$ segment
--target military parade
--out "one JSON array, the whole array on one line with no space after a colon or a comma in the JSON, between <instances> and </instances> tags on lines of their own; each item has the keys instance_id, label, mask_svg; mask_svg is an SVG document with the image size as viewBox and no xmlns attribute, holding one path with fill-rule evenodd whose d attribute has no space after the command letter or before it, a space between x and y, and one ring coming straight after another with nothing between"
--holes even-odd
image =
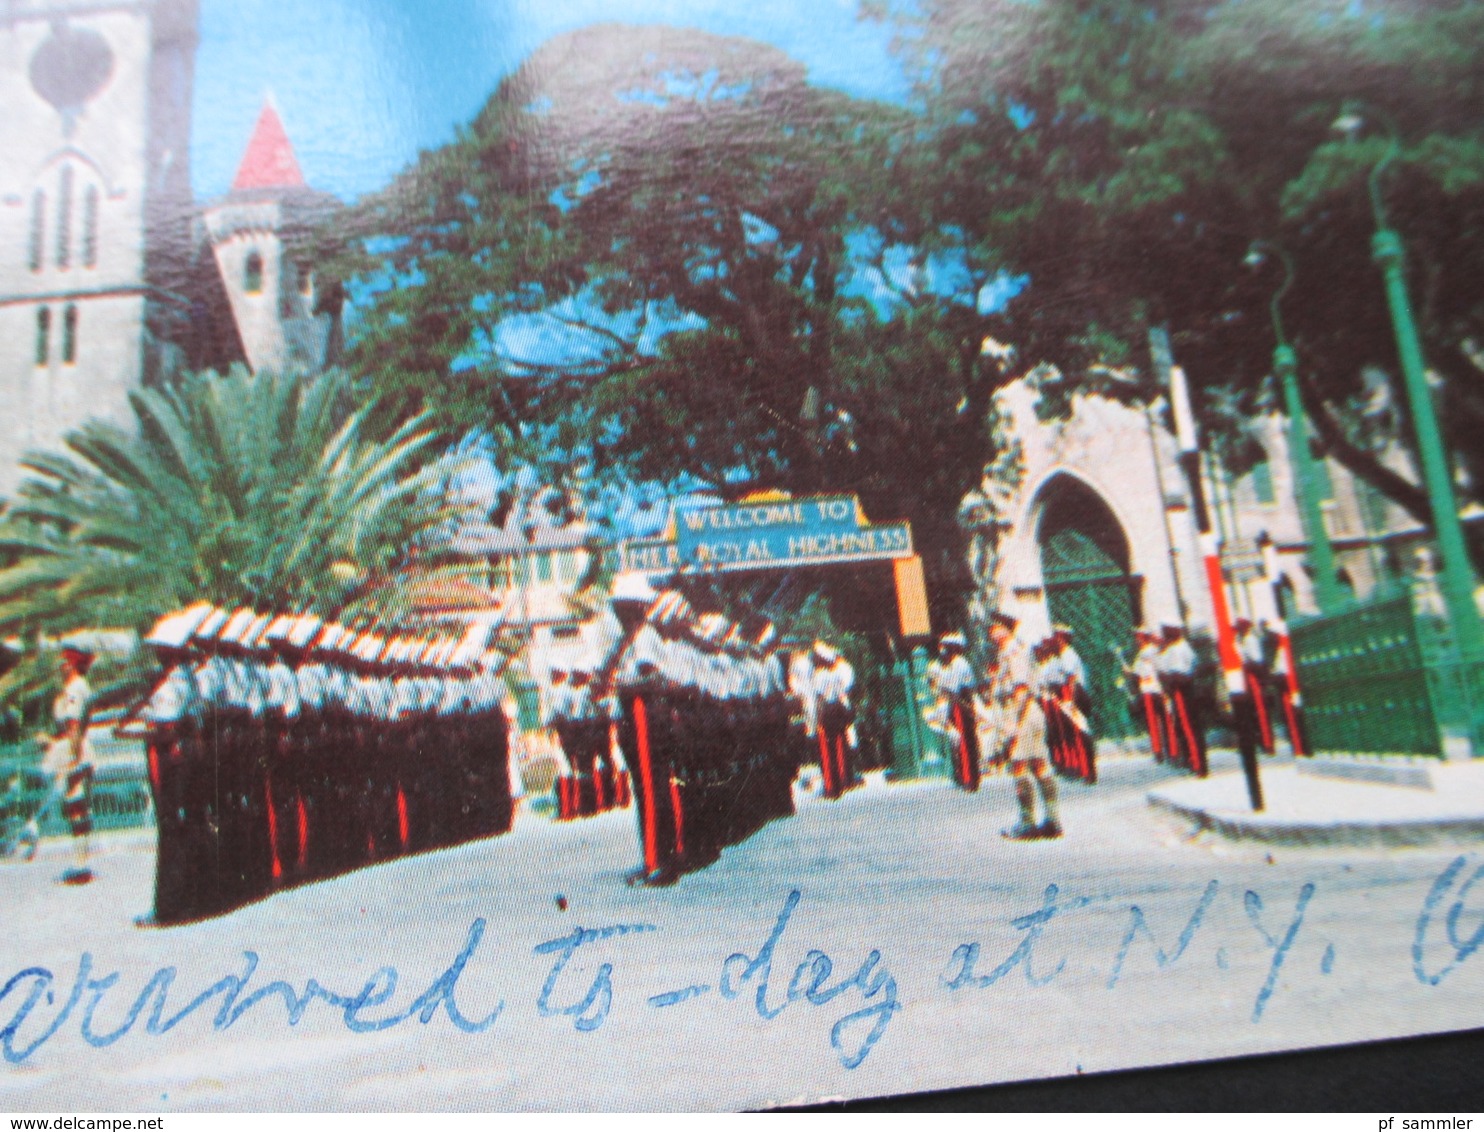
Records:
<instances>
[{"instance_id":1,"label":"military parade","mask_svg":"<svg viewBox=\"0 0 1484 1132\"><path fill-rule=\"evenodd\" d=\"M399 633L380 626L353 628L314 616L220 609L203 602L163 617L144 638L161 672L150 694L112 725L116 735L144 742L157 838L154 908L140 923L165 925L217 915L279 890L381 862L508 831L521 788L503 705L508 654L490 646L488 630L472 629L459 638ZM614 582L607 616L595 623L599 648L549 675L545 724L555 732L567 764L552 784L557 821L633 806L638 824L638 862L629 883L667 885L794 809L793 788L800 763L811 755L821 768L824 796L834 798L861 781L851 768L853 674L844 656L821 640L802 652L808 676L790 686L776 626L758 613L734 622L716 611L697 614L680 591L656 589L642 574L622 574ZM74 741L87 715L87 686L77 674L56 709L62 749L56 775L78 838L86 834L86 760ZM67 649L68 672L85 670L87 654ZM34 854L39 810L25 828ZM87 883L92 874L68 871L67 883Z\"/></svg>"},{"instance_id":2,"label":"military parade","mask_svg":"<svg viewBox=\"0 0 1484 1132\"><path fill-rule=\"evenodd\" d=\"M12 964L0 978L0 1061L68 1011L81 1034L10 1093L128 1109L293 1104L295 1087L366 1110L439 1094L488 1105L773 1103L964 1083L964 1073L1070 1075L1271 1050L1275 1031L1320 1043L1377 1037L1386 1017L1475 1026L1458 932L1484 891L1463 857L1484 841L1484 156L1478 0L729 2L456 0L440 5L219 0L0 0L0 865ZM403 1033L341 1041L340 1027L377 1026L428 976ZM447 1044L502 1006L490 1043ZM826 1020L820 1073L800 1034ZM277 1041L280 998L300 1040Z\"/></svg>"},{"instance_id":3,"label":"military parade","mask_svg":"<svg viewBox=\"0 0 1484 1132\"><path fill-rule=\"evenodd\" d=\"M556 643L502 613L438 624L404 616L351 614L345 620L199 602L162 617L143 638L158 673L152 688L107 725L118 739L143 741L157 842L154 907L141 923L169 924L222 914L288 887L510 831L521 804L564 825L631 809L637 835L628 884L666 888L795 810L800 797L836 802L886 766L888 782L916 778L891 735L913 683L885 684L868 635L800 632L798 595L780 605L800 565L812 568L816 595L829 587L820 569L840 564L839 539L873 529L853 498L794 499L778 492L754 501L677 506L665 528L679 541L620 544L611 571ZM1178 618L1134 627L1114 666L1096 648L1107 636L1084 616L1075 625L1009 605L936 636L936 656L924 665L918 729L939 736L944 773L961 792L979 794L984 782L1009 779L1014 809L1002 835L1016 842L1063 837L1058 778L1093 788L1109 750L1205 778L1211 727L1231 728L1242 746L1274 755L1280 725L1294 754L1305 754L1302 705L1285 625L1240 615L1228 629L1242 684L1223 701L1208 638L1196 649ZM46 768L52 789L18 836L33 854L49 807L67 818L78 850L66 883L87 884L92 768L80 735L90 712L86 650L68 648ZM883 613L896 612L900 639L926 641L929 613L908 525L865 555L891 565L896 607L867 608L863 625L879 639ZM775 546L808 556L775 566L752 539L771 528ZM522 688L540 704L535 718L519 719ZM823 526L834 540L798 538Z\"/></svg>"},{"instance_id":4,"label":"military parade","mask_svg":"<svg viewBox=\"0 0 1484 1132\"><path fill-rule=\"evenodd\" d=\"M506 756L507 732L497 680L498 654L491 656L479 640L423 639L356 630L306 615L260 615L249 609L227 611L202 603L163 618L146 637L165 673L157 687L118 729L144 738L158 837L153 922L164 924L218 914L277 890L388 859L505 832L513 816Z\"/></svg>"},{"instance_id":5,"label":"military parade","mask_svg":"<svg viewBox=\"0 0 1484 1132\"><path fill-rule=\"evenodd\" d=\"M221 914L287 887L509 831L523 790L518 734L507 711L511 646L491 624L470 625L459 637L366 623L354 628L307 613L275 614L199 603L161 618L145 638L160 672L150 692L111 725L116 736L144 741L157 838L154 908L141 923L170 924ZM707 865L769 823L793 815L799 790L831 802L863 783L855 668L836 644L781 634L772 618L733 600L729 617L714 583L630 570L613 576L604 605L545 672L541 726L554 736L562 761L550 783L550 817L564 823L632 807L638 838L628 884L664 887ZM1010 778L1016 818L1003 835L1018 842L1062 837L1056 778L1097 783L1096 710L1071 626L1057 624L1036 635L1010 613L995 612L977 651L961 629L942 634L926 677L953 784L975 794L987 775ZM1178 624L1135 629L1126 708L1152 761L1205 776L1208 702L1198 656ZM71 646L62 652L67 684L54 710L58 730L47 766L80 852L66 883L87 883L90 767L78 735L89 713L88 652ZM1280 719L1298 754L1300 709L1281 664L1282 641L1269 625L1235 622L1260 748L1272 755ZM33 852L48 801L21 832Z\"/></svg>"}]
</instances>

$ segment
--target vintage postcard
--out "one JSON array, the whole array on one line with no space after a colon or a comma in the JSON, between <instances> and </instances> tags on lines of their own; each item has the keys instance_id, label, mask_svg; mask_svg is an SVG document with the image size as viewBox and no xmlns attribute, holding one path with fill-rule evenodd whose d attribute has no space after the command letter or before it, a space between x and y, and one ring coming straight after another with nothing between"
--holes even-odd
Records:
<instances>
[{"instance_id":1,"label":"vintage postcard","mask_svg":"<svg viewBox=\"0 0 1484 1132\"><path fill-rule=\"evenodd\" d=\"M1474 1028L1484 1022L1484 288L1484 7L1470 0L547 0L0 0L0 1110L735 1110L1107 1071Z\"/></svg>"}]
</instances>

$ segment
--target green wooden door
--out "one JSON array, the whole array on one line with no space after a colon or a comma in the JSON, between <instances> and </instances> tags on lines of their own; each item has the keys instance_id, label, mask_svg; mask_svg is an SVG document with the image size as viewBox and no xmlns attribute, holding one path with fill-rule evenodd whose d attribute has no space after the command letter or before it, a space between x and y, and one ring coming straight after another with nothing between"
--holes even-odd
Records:
<instances>
[{"instance_id":1,"label":"green wooden door","mask_svg":"<svg viewBox=\"0 0 1484 1132\"><path fill-rule=\"evenodd\" d=\"M1044 584L1051 620L1073 628L1075 648L1086 666L1093 705L1091 724L1098 738L1124 738L1134 733L1135 727L1128 713L1128 692L1123 676L1120 655L1131 655L1136 616L1135 591L1136 581L1100 541L1082 529L1063 527L1043 533L1041 552Z\"/></svg>"}]
</instances>

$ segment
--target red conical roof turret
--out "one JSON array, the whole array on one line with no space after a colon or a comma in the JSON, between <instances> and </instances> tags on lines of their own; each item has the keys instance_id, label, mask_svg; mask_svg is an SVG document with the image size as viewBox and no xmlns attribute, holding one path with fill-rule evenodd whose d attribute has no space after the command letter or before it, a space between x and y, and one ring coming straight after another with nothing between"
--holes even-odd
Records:
<instances>
[{"instance_id":1,"label":"red conical roof turret","mask_svg":"<svg viewBox=\"0 0 1484 1132\"><path fill-rule=\"evenodd\" d=\"M232 191L272 189L304 188L305 183L292 146L271 99L264 104L232 185Z\"/></svg>"}]
</instances>

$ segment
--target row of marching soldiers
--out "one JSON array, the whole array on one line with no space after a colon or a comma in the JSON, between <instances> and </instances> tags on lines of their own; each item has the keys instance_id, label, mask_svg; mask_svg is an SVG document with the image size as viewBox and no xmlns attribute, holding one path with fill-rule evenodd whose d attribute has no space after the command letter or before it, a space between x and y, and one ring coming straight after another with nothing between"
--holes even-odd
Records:
<instances>
[{"instance_id":1,"label":"row of marching soldiers","mask_svg":"<svg viewBox=\"0 0 1484 1132\"><path fill-rule=\"evenodd\" d=\"M776 629L764 616L752 615L735 624L716 612L698 615L678 591L658 592L642 574L624 573L616 578L611 598L613 617L606 639L591 660L591 699L602 706L593 716L615 722L619 749L632 779L641 863L627 878L629 882L663 886L715 860L725 846L742 841L770 821L794 813L792 786L804 748L791 734L785 666L775 649ZM615 781L615 767L601 765L609 751L597 725L569 756L583 797L594 796L598 783Z\"/></svg>"},{"instance_id":2,"label":"row of marching soldiers","mask_svg":"<svg viewBox=\"0 0 1484 1132\"><path fill-rule=\"evenodd\" d=\"M1060 627L1032 644L1025 640L1016 618L997 612L991 616L988 631L991 658L981 675L967 659L967 641L962 633L950 633L941 638L939 656L928 672L938 694L940 710L954 743L952 762L954 781L963 789L977 793L983 764L1006 765L1014 782L1020 820L1003 835L1016 840L1054 839L1062 836L1054 771L1093 780L1096 768L1092 740L1086 717L1085 682L1078 658L1070 646L1070 632ZM988 748L988 760L982 760L981 735Z\"/></svg>"},{"instance_id":3,"label":"row of marching soldiers","mask_svg":"<svg viewBox=\"0 0 1484 1132\"><path fill-rule=\"evenodd\" d=\"M1019 699L1012 702L1008 673L1013 666L1023 678L1026 693L1036 701L1044 721L1046 756L1057 774L1091 783L1097 782L1096 741L1090 721L1092 706L1085 665L1073 645L1073 631L1066 625L1055 626L1051 632L1032 642L1024 641L1017 619L998 612L990 620L991 659L982 676L968 660L967 638L960 632L947 633L939 641L939 657L928 670L953 747L951 760L954 782L971 793L979 789L984 762L983 747L989 746L990 762L999 762L998 753L1014 737L1022 715Z\"/></svg>"},{"instance_id":4,"label":"row of marching soldiers","mask_svg":"<svg viewBox=\"0 0 1484 1132\"><path fill-rule=\"evenodd\" d=\"M154 922L171 923L214 915L283 887L348 871L370 863L507 831L513 818L507 733L497 661L476 631L461 639L433 640L360 632L307 615L272 616L199 604L161 619L148 636L166 674L123 729L145 738L158 831Z\"/></svg>"},{"instance_id":5,"label":"row of marching soldiers","mask_svg":"<svg viewBox=\"0 0 1484 1132\"><path fill-rule=\"evenodd\" d=\"M1179 624L1166 623L1157 630L1144 626L1135 631L1137 650L1132 667L1126 669L1136 688L1135 716L1148 733L1151 752L1157 761L1171 763L1205 777L1209 768L1207 753L1208 696L1201 694L1196 653ZM1279 634L1242 616L1232 622L1242 669L1242 682L1252 710L1236 718L1237 727L1252 727L1252 745L1270 754L1275 752L1277 726L1282 723L1294 754L1302 755L1308 751L1295 669L1290 650Z\"/></svg>"}]
</instances>

